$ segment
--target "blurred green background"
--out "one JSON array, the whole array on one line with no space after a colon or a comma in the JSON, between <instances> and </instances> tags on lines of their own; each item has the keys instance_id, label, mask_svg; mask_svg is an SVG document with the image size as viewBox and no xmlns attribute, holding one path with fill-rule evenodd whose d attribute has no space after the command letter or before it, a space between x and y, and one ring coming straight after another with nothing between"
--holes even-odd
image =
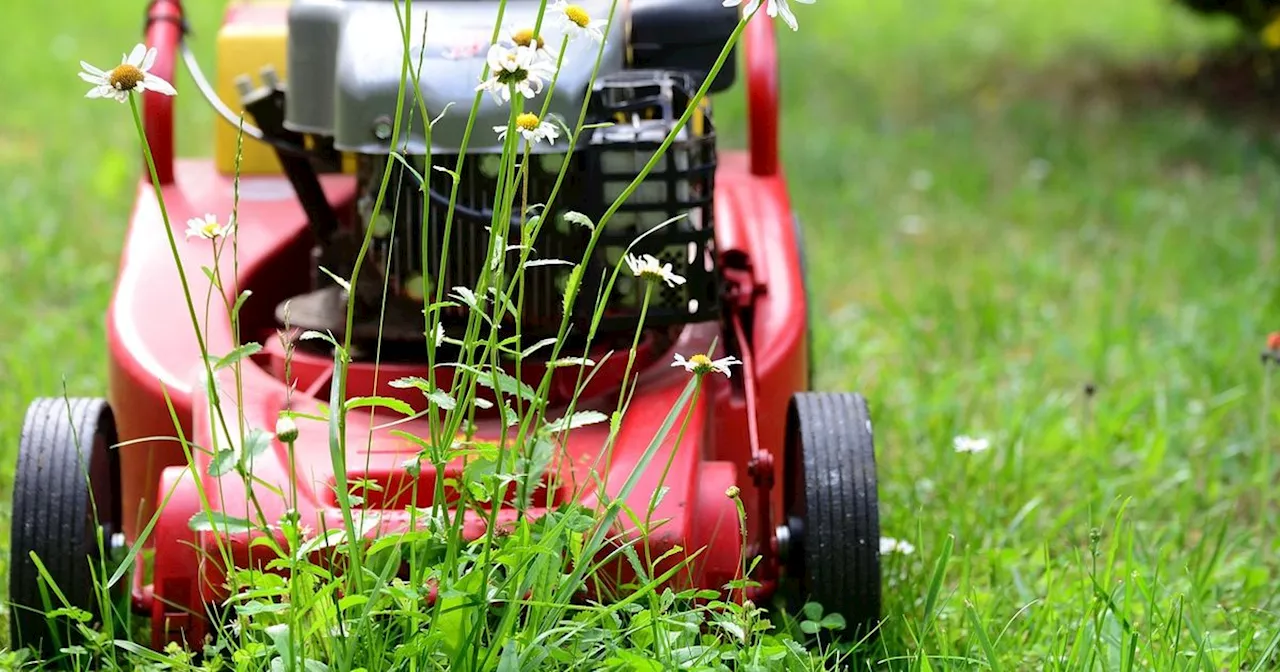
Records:
<instances>
[{"instance_id":1,"label":"blurred green background","mask_svg":"<svg viewBox=\"0 0 1280 672\"><path fill-rule=\"evenodd\" d=\"M1167 0L822 0L795 7L802 29L783 32L784 160L809 246L821 388L860 390L870 398L877 424L884 533L914 543L915 554L886 556L887 623L879 658L913 670L994 661L1015 669L1116 668L1133 661L1137 669L1233 669L1261 664L1280 629L1277 604L1274 414L1257 355L1269 330L1280 327L1275 259L1280 184L1263 59L1226 60L1217 50L1237 37L1234 25L1194 17ZM0 64L0 486L7 494L23 408L36 395L102 394L105 373L103 320L140 162L127 107L84 99L78 60L109 67L140 38L143 2L10 2ZM185 75L178 80L182 154L201 155L210 147L213 118ZM209 69L222 2L190 1L197 51ZM743 143L740 88L717 100L729 144ZM972 455L954 453L951 439L960 434L988 437L992 450ZM956 544L930 600L940 550L949 536Z\"/></svg>"}]
</instances>

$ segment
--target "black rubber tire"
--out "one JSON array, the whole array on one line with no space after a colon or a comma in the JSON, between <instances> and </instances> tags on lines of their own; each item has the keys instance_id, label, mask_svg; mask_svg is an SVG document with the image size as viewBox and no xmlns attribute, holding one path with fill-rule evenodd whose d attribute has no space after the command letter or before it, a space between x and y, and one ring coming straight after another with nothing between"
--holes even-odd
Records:
<instances>
[{"instance_id":1,"label":"black rubber tire","mask_svg":"<svg viewBox=\"0 0 1280 672\"><path fill-rule=\"evenodd\" d=\"M59 639L64 646L76 638L66 619L58 619L58 639L52 637L41 588L45 582L29 554L34 551L69 604L100 617L101 609L93 570L101 555L97 535L101 527L105 544L121 529L122 515L119 497L120 470L114 417L107 403L99 399L40 398L29 406L21 433L13 490L9 591L12 604L10 622L11 649L30 647L47 656L56 654ZM53 591L44 586L54 609L62 606Z\"/></svg>"},{"instance_id":2,"label":"black rubber tire","mask_svg":"<svg viewBox=\"0 0 1280 672\"><path fill-rule=\"evenodd\" d=\"M874 640L881 615L882 583L879 542L880 536L876 464L873 433L867 403L860 395L848 393L803 392L794 395L789 406L785 449L787 478L783 498L791 534L784 566L791 586L793 604L815 601L822 605L825 613L840 613L847 626L834 634L844 641Z\"/></svg>"}]
</instances>

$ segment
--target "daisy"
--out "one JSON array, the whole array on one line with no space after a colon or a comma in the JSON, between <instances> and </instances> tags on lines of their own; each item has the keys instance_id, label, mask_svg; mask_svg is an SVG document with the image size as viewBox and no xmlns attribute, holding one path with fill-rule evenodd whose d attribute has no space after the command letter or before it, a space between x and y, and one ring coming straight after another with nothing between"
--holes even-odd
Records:
<instances>
[{"instance_id":1,"label":"daisy","mask_svg":"<svg viewBox=\"0 0 1280 672\"><path fill-rule=\"evenodd\" d=\"M551 122L543 121L535 113L523 113L516 118L515 125L516 129L527 141L536 144L545 140L553 146L560 133ZM492 127L498 134L500 140L505 140L509 128L505 125Z\"/></svg>"},{"instance_id":2,"label":"daisy","mask_svg":"<svg viewBox=\"0 0 1280 672\"><path fill-rule=\"evenodd\" d=\"M86 93L86 98L110 98L122 103L127 101L130 91L144 92L149 90L172 96L177 93L171 84L149 72L156 59L157 51L154 47L148 50L143 44L137 44L131 53L122 57L122 63L109 71L104 71L84 61L79 62L84 71L78 74L82 80L95 86Z\"/></svg>"},{"instance_id":3,"label":"daisy","mask_svg":"<svg viewBox=\"0 0 1280 672\"><path fill-rule=\"evenodd\" d=\"M543 56L550 58L551 54L546 48L546 40L541 34L535 38L533 27L525 27L523 28L508 30L508 38L512 44L518 47L524 47L534 50L536 55Z\"/></svg>"},{"instance_id":4,"label":"daisy","mask_svg":"<svg viewBox=\"0 0 1280 672\"><path fill-rule=\"evenodd\" d=\"M187 221L188 227L186 233L187 238L197 237L208 240L214 240L226 235L232 229L232 223L228 222L225 226L220 224L216 215L207 214L202 218L193 218Z\"/></svg>"},{"instance_id":5,"label":"daisy","mask_svg":"<svg viewBox=\"0 0 1280 672\"><path fill-rule=\"evenodd\" d=\"M590 15L581 5L569 4L564 0L559 0L551 9L558 13L562 27L566 33L572 38L583 36L597 43L604 41L603 28L606 22L598 20L593 21Z\"/></svg>"},{"instance_id":6,"label":"daisy","mask_svg":"<svg viewBox=\"0 0 1280 672\"><path fill-rule=\"evenodd\" d=\"M904 555L909 555L915 552L915 546L908 541L895 539L891 537L881 537L880 542L880 555L886 555L892 553L900 553Z\"/></svg>"},{"instance_id":7,"label":"daisy","mask_svg":"<svg viewBox=\"0 0 1280 672\"><path fill-rule=\"evenodd\" d=\"M627 255L625 260L633 274L642 279L652 282L664 282L669 286L674 287L685 283L687 279L672 272L672 264L668 263L664 264L659 260L651 255L646 254L640 257Z\"/></svg>"},{"instance_id":8,"label":"daisy","mask_svg":"<svg viewBox=\"0 0 1280 672\"><path fill-rule=\"evenodd\" d=\"M799 28L794 15L788 5L788 0L748 0L744 9L744 14L750 16L758 9L762 1L766 2L766 12L769 17L776 18L780 15L785 23L794 31ZM723 0L723 7L735 7L741 5L744 0ZM815 0L794 0L803 4L813 4Z\"/></svg>"},{"instance_id":9,"label":"daisy","mask_svg":"<svg viewBox=\"0 0 1280 672\"><path fill-rule=\"evenodd\" d=\"M954 439L953 447L955 451L959 453L976 453L983 452L989 449L990 445L989 441L984 438L975 438L967 436L959 436Z\"/></svg>"},{"instance_id":10,"label":"daisy","mask_svg":"<svg viewBox=\"0 0 1280 672\"><path fill-rule=\"evenodd\" d=\"M539 56L537 51L529 47L517 46L511 49L498 45L491 45L487 59L491 75L489 79L482 82L476 89L488 91L498 103L509 102L512 88L526 98L532 98L543 90L544 81L554 76L555 72L554 64L545 56Z\"/></svg>"},{"instance_id":11,"label":"daisy","mask_svg":"<svg viewBox=\"0 0 1280 672\"><path fill-rule=\"evenodd\" d=\"M722 374L727 377L731 377L730 367L734 365L741 365L741 361L732 356L714 360L704 354L696 354L686 360L681 354L675 353L672 367L683 367L685 370L700 376L713 372Z\"/></svg>"}]
</instances>

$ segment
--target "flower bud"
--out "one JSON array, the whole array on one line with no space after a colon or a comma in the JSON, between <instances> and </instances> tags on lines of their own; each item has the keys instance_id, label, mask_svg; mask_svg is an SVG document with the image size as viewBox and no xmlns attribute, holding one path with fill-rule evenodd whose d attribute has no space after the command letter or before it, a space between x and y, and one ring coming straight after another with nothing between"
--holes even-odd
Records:
<instances>
[{"instance_id":1,"label":"flower bud","mask_svg":"<svg viewBox=\"0 0 1280 672\"><path fill-rule=\"evenodd\" d=\"M299 435L299 431L297 425L291 417L282 414L278 419L276 425L275 432L280 441L291 444L297 440Z\"/></svg>"}]
</instances>

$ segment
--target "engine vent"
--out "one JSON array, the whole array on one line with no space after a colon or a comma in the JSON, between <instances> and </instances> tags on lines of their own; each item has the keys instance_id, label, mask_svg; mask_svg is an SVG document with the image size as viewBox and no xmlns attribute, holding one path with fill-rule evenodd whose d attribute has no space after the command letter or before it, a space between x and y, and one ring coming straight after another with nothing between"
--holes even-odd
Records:
<instances>
[{"instance_id":1,"label":"engine vent","mask_svg":"<svg viewBox=\"0 0 1280 672\"><path fill-rule=\"evenodd\" d=\"M713 197L717 150L708 106L701 107L629 198L609 218L587 260L573 320L583 327L590 324L598 298L625 254L649 254L672 265L674 272L686 278L683 286L655 288L646 313L646 325L654 327L716 319L721 288L715 268ZM372 261L389 274L389 291L408 300L421 301L422 274L429 279L430 292L442 269L446 287L474 287L490 259L488 247L497 185L499 156L468 156L461 171L452 221L448 216L453 176L426 166L424 157L360 156L358 163L360 221L375 230ZM552 196L561 167L568 161L565 177L549 209L538 213L542 219L530 258L584 262L593 232L562 217L566 211L579 211L598 221L650 160L687 108L695 90L693 78L681 74L658 71L628 71L600 79L589 102L589 123L614 122L598 129L571 154L533 154L518 204L542 207ZM523 333L542 336L557 331L563 315L563 297L573 266L556 264L527 268L519 291ZM624 266L607 301L602 333L633 331L642 309L644 289ZM505 244L518 244L530 217L513 217ZM373 218L374 205L390 162L390 181L380 214ZM454 170L457 156L432 156L433 165ZM511 250L505 260L509 269L519 262L520 251ZM445 314L446 319L466 319L465 308Z\"/></svg>"}]
</instances>

